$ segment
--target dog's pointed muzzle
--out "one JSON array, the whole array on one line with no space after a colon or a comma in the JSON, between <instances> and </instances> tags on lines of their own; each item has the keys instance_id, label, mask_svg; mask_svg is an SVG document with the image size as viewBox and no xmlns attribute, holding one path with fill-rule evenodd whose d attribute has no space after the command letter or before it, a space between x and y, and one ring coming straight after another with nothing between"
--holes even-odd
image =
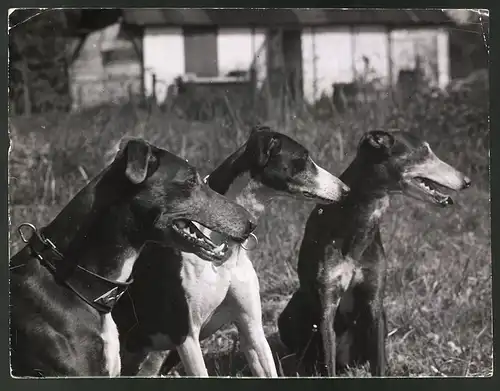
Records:
<instances>
[{"instance_id":1,"label":"dog's pointed muzzle","mask_svg":"<svg viewBox=\"0 0 500 391\"><path fill-rule=\"evenodd\" d=\"M192 216L192 220L203 225L203 226L219 233L237 242L244 242L255 229L257 224L256 220L246 209L213 190L204 184L202 190L204 202L193 207Z\"/></svg>"}]
</instances>

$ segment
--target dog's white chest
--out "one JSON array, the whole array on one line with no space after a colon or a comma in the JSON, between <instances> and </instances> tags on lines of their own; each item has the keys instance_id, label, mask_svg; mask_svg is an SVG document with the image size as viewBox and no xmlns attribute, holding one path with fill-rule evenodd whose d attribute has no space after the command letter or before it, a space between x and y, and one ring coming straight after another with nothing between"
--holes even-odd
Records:
<instances>
[{"instance_id":1,"label":"dog's white chest","mask_svg":"<svg viewBox=\"0 0 500 391\"><path fill-rule=\"evenodd\" d=\"M121 371L120 349L119 336L116 324L110 314L105 314L102 318L102 328L101 335L104 345L104 353L106 369L108 370L109 376L114 377L119 376Z\"/></svg>"},{"instance_id":2,"label":"dog's white chest","mask_svg":"<svg viewBox=\"0 0 500 391\"><path fill-rule=\"evenodd\" d=\"M191 321L193 322L193 326L201 327L204 323L213 313L222 302L226 296L231 282L231 271L236 266L238 251L234 251L230 258L220 266L216 266L211 262L202 259L193 254L183 253L183 265L181 271L182 284L184 289L190 310Z\"/></svg>"}]
</instances>

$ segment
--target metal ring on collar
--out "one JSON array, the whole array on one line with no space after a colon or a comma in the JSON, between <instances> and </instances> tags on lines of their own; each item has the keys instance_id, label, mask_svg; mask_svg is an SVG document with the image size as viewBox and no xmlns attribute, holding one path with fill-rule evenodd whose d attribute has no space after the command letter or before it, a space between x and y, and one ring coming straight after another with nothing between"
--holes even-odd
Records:
<instances>
[{"instance_id":1,"label":"metal ring on collar","mask_svg":"<svg viewBox=\"0 0 500 391\"><path fill-rule=\"evenodd\" d=\"M21 238L21 239L24 243L28 243L30 241L24 236L23 229L24 227L28 227L31 229L32 233L32 235L34 234L38 234L37 229L33 224L29 223L22 223L18 228L18 232Z\"/></svg>"},{"instance_id":2,"label":"metal ring on collar","mask_svg":"<svg viewBox=\"0 0 500 391\"><path fill-rule=\"evenodd\" d=\"M258 244L258 239L255 234L251 233L250 236L251 237L253 238L255 242L255 246L251 248L250 247L246 247L245 244L248 240L248 239L240 245L245 250L250 251L256 248Z\"/></svg>"}]
</instances>

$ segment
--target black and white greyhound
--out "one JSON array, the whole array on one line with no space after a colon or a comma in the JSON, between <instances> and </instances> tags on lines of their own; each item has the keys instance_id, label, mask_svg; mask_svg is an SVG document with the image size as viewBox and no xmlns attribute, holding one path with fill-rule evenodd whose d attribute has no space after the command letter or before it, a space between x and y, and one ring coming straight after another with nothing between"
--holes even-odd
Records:
<instances>
[{"instance_id":1,"label":"black and white greyhound","mask_svg":"<svg viewBox=\"0 0 500 391\"><path fill-rule=\"evenodd\" d=\"M209 336L226 324L234 322L239 330L241 347L255 376L277 376L274 360L263 329L258 279L248 253L239 243L229 242L228 256L216 258L186 253L171 247L150 246L141 257L147 258L142 262L133 287L129 290L132 301L122 300L113 312L127 351L135 352L130 355L129 365L124 364L124 375L154 376L158 374L168 350L172 350L163 367L164 372L181 359L187 374L193 376L208 376L199 341ZM336 202L344 198L349 189L340 180L317 165L303 146L287 136L265 127L255 127L245 144L230 156L208 176L207 182L212 189L226 196L247 209L256 221L265 211L265 206L273 197L284 196L324 203ZM205 229L204 233L215 243L226 247L219 234Z\"/></svg>"}]
</instances>

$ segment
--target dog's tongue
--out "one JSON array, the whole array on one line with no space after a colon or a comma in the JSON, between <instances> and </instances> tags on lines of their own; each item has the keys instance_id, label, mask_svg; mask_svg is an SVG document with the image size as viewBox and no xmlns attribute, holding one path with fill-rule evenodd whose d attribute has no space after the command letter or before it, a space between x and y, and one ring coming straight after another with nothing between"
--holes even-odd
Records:
<instances>
[{"instance_id":1,"label":"dog's tongue","mask_svg":"<svg viewBox=\"0 0 500 391\"><path fill-rule=\"evenodd\" d=\"M227 244L225 243L223 243L213 249L214 251L214 252L222 254L223 253L227 250Z\"/></svg>"},{"instance_id":2,"label":"dog's tongue","mask_svg":"<svg viewBox=\"0 0 500 391\"><path fill-rule=\"evenodd\" d=\"M211 233L206 234L202 230L202 229L207 227L205 227L199 223L197 223L201 225L198 227L194 224L191 225L196 228L196 233L198 237L202 236L205 241L206 242L211 246L216 249L223 248L227 245L226 241L223 235L211 230L209 232Z\"/></svg>"},{"instance_id":3,"label":"dog's tongue","mask_svg":"<svg viewBox=\"0 0 500 391\"><path fill-rule=\"evenodd\" d=\"M204 240L213 247L216 248L217 246L217 244L212 241L209 237L204 235Z\"/></svg>"},{"instance_id":4,"label":"dog's tongue","mask_svg":"<svg viewBox=\"0 0 500 391\"><path fill-rule=\"evenodd\" d=\"M441 193L440 191L435 188L433 188L433 195L434 197L440 205L444 207L447 206L451 205L454 203L452 198L449 195Z\"/></svg>"},{"instance_id":5,"label":"dog's tongue","mask_svg":"<svg viewBox=\"0 0 500 391\"><path fill-rule=\"evenodd\" d=\"M177 228L185 231L187 230L192 233L195 234L198 239L203 241L207 246L212 247L210 248L207 247L207 250L219 252L225 250L227 246L227 243L223 235L216 233L215 237L215 241L211 239L209 235L205 235L202 231L205 227L199 223L195 223L184 219L181 219L174 222ZM199 226L196 225L199 224Z\"/></svg>"},{"instance_id":6,"label":"dog's tongue","mask_svg":"<svg viewBox=\"0 0 500 391\"><path fill-rule=\"evenodd\" d=\"M440 205L444 207L446 206L453 205L454 203L453 199L450 196L442 195L442 197L439 201Z\"/></svg>"}]
</instances>

